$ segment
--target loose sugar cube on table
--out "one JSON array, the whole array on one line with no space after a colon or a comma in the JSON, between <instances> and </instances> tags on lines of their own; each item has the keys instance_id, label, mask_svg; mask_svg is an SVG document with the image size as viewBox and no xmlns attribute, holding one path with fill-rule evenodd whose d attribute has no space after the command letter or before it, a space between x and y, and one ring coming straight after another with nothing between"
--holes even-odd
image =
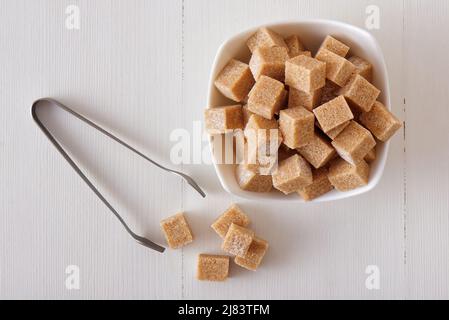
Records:
<instances>
[{"instance_id":1,"label":"loose sugar cube on table","mask_svg":"<svg viewBox=\"0 0 449 320\"><path fill-rule=\"evenodd\" d=\"M246 164L239 164L236 168L236 175L237 181L241 189L247 191L254 192L263 193L271 191L272 187L272 179L271 175L261 174L260 168L258 165Z\"/></svg>"},{"instance_id":2,"label":"loose sugar cube on table","mask_svg":"<svg viewBox=\"0 0 449 320\"><path fill-rule=\"evenodd\" d=\"M305 145L311 141L313 137L314 133L314 126L315 118L313 113L302 107L297 107L293 108L290 108L280 111L279 126L283 139L283 143L292 149L298 148Z\"/></svg>"},{"instance_id":3,"label":"loose sugar cube on table","mask_svg":"<svg viewBox=\"0 0 449 320\"><path fill-rule=\"evenodd\" d=\"M285 77L285 63L289 58L288 49L284 47L262 47L256 49L253 53L249 62L249 66L253 75L254 79L258 80L260 76L264 75L269 77L280 81L284 81Z\"/></svg>"},{"instance_id":4,"label":"loose sugar cube on table","mask_svg":"<svg viewBox=\"0 0 449 320\"><path fill-rule=\"evenodd\" d=\"M242 211L238 205L233 204L214 222L211 226L220 237L223 238L225 237L231 224L233 223L237 225L242 227L246 227L250 224L250 220L246 214Z\"/></svg>"},{"instance_id":5,"label":"loose sugar cube on table","mask_svg":"<svg viewBox=\"0 0 449 320\"><path fill-rule=\"evenodd\" d=\"M241 105L234 105L232 106L228 106L216 107L210 108L205 110L205 125L206 131L210 134L220 134L234 131L236 129L243 129L243 118L242 109Z\"/></svg>"},{"instance_id":6,"label":"loose sugar cube on table","mask_svg":"<svg viewBox=\"0 0 449 320\"><path fill-rule=\"evenodd\" d=\"M261 116L268 119L273 119L274 115L278 113L284 101L287 94L283 83L277 80L270 78L266 76L261 76L254 86L249 95L248 104L248 110Z\"/></svg>"},{"instance_id":7,"label":"loose sugar cube on table","mask_svg":"<svg viewBox=\"0 0 449 320\"><path fill-rule=\"evenodd\" d=\"M301 188L297 191L300 196L306 201L310 201L319 197L324 194L328 193L334 188L330 182L328 178L328 172L327 168L320 168L312 171L313 177L313 182L309 185Z\"/></svg>"},{"instance_id":8,"label":"loose sugar cube on table","mask_svg":"<svg viewBox=\"0 0 449 320\"><path fill-rule=\"evenodd\" d=\"M371 149L375 147L376 142L371 133L365 128L356 122L352 120L349 125L332 141L332 145L340 156L342 158L351 164L355 164L363 159L368 153Z\"/></svg>"},{"instance_id":9,"label":"loose sugar cube on table","mask_svg":"<svg viewBox=\"0 0 449 320\"><path fill-rule=\"evenodd\" d=\"M372 82L373 72L373 68L372 64L360 57L356 56L353 56L348 59L356 68L356 73L363 77L370 82Z\"/></svg>"},{"instance_id":10,"label":"loose sugar cube on table","mask_svg":"<svg viewBox=\"0 0 449 320\"><path fill-rule=\"evenodd\" d=\"M330 142L320 134L314 133L310 142L306 145L297 149L300 155L306 159L313 167L317 169L322 167L326 165L335 155L335 150L332 146Z\"/></svg>"},{"instance_id":11,"label":"loose sugar cube on table","mask_svg":"<svg viewBox=\"0 0 449 320\"><path fill-rule=\"evenodd\" d=\"M283 47L288 48L282 36L278 34L272 30L265 27L260 29L248 39L246 43L251 52L254 52L257 48L264 47Z\"/></svg>"},{"instance_id":12,"label":"loose sugar cube on table","mask_svg":"<svg viewBox=\"0 0 449 320\"><path fill-rule=\"evenodd\" d=\"M222 244L222 249L226 252L238 256L243 256L247 253L252 241L254 237L254 232L251 230L237 225L233 223L230 226Z\"/></svg>"},{"instance_id":13,"label":"loose sugar cube on table","mask_svg":"<svg viewBox=\"0 0 449 320\"><path fill-rule=\"evenodd\" d=\"M370 166L363 160L359 162L355 165L353 165L340 158L332 161L329 171L328 178L331 183L337 190L342 191L347 191L355 189L364 186L368 183L369 177Z\"/></svg>"},{"instance_id":14,"label":"loose sugar cube on table","mask_svg":"<svg viewBox=\"0 0 449 320\"><path fill-rule=\"evenodd\" d=\"M290 59L286 61L285 78L285 83L291 87L295 88L295 89L307 92L312 92L325 86L325 82L326 74L326 64L313 58L302 55L298 56Z\"/></svg>"},{"instance_id":15,"label":"loose sugar cube on table","mask_svg":"<svg viewBox=\"0 0 449 320\"><path fill-rule=\"evenodd\" d=\"M341 87L345 85L356 70L356 67L350 62L346 59L331 51L326 49L322 49L316 54L316 59L325 63L326 65L326 78L330 80L335 83Z\"/></svg>"},{"instance_id":16,"label":"loose sugar cube on table","mask_svg":"<svg viewBox=\"0 0 449 320\"><path fill-rule=\"evenodd\" d=\"M244 256L236 256L234 260L236 264L247 269L252 271L256 271L262 261L262 260L265 255L268 248L268 242L258 237L254 237L249 248L247 252Z\"/></svg>"},{"instance_id":17,"label":"loose sugar cube on table","mask_svg":"<svg viewBox=\"0 0 449 320\"><path fill-rule=\"evenodd\" d=\"M312 173L310 166L300 155L296 154L280 163L277 169L273 174L273 186L277 189L285 194L289 194L294 192L301 188L310 184L313 182Z\"/></svg>"},{"instance_id":18,"label":"loose sugar cube on table","mask_svg":"<svg viewBox=\"0 0 449 320\"><path fill-rule=\"evenodd\" d=\"M193 241L193 236L188 224L182 212L175 215L165 219L160 222L160 224L168 244L170 248L175 249L179 248L188 244Z\"/></svg>"},{"instance_id":19,"label":"loose sugar cube on table","mask_svg":"<svg viewBox=\"0 0 449 320\"><path fill-rule=\"evenodd\" d=\"M317 119L322 130L326 133L344 123L354 118L350 108L343 96L340 96L314 109L313 112Z\"/></svg>"},{"instance_id":20,"label":"loose sugar cube on table","mask_svg":"<svg viewBox=\"0 0 449 320\"><path fill-rule=\"evenodd\" d=\"M339 94L344 96L358 111L365 112L369 112L380 94L380 91L367 80L359 74L355 74L351 79L347 85L340 90Z\"/></svg>"},{"instance_id":21,"label":"loose sugar cube on table","mask_svg":"<svg viewBox=\"0 0 449 320\"><path fill-rule=\"evenodd\" d=\"M219 74L214 83L216 87L223 95L232 100L239 102L243 101L247 96L251 89L255 83L255 81L251 72L250 67L246 64L235 59L231 59L227 65L223 69Z\"/></svg>"},{"instance_id":22,"label":"loose sugar cube on table","mask_svg":"<svg viewBox=\"0 0 449 320\"><path fill-rule=\"evenodd\" d=\"M340 41L329 35L328 35L323 42L320 47L318 51L318 52L323 49L326 49L344 58L346 56L350 49L349 47Z\"/></svg>"},{"instance_id":23,"label":"loose sugar cube on table","mask_svg":"<svg viewBox=\"0 0 449 320\"><path fill-rule=\"evenodd\" d=\"M288 106L289 108L298 107L304 107L311 111L312 110L319 105L322 97L323 88L318 89L311 92L305 92L291 87L289 90Z\"/></svg>"},{"instance_id":24,"label":"loose sugar cube on table","mask_svg":"<svg viewBox=\"0 0 449 320\"><path fill-rule=\"evenodd\" d=\"M285 43L286 43L288 48L290 57L292 58L298 55L302 52L306 51L306 49L305 47L298 36L296 35L291 35L285 39Z\"/></svg>"},{"instance_id":25,"label":"loose sugar cube on table","mask_svg":"<svg viewBox=\"0 0 449 320\"><path fill-rule=\"evenodd\" d=\"M228 278L229 270L229 257L222 255L201 254L198 256L197 273L197 280L216 281L223 281Z\"/></svg>"},{"instance_id":26,"label":"loose sugar cube on table","mask_svg":"<svg viewBox=\"0 0 449 320\"><path fill-rule=\"evenodd\" d=\"M380 102L376 101L370 111L362 114L359 119L362 124L369 130L371 131L376 138L384 142L391 138L394 134L402 125L400 121Z\"/></svg>"}]
</instances>

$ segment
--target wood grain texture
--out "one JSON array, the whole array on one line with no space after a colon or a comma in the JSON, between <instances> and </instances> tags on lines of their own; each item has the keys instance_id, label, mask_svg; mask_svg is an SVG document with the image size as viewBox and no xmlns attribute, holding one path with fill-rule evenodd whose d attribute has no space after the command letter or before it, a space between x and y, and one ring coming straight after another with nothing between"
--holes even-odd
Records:
<instances>
[{"instance_id":1,"label":"wood grain texture","mask_svg":"<svg viewBox=\"0 0 449 320\"><path fill-rule=\"evenodd\" d=\"M448 256L449 156L447 93L445 75L449 72L448 45L442 40L448 27L448 4L444 1L363 0L315 1L229 0L75 1L81 9L81 29L69 32L64 25L65 7L73 1L19 1L0 2L0 59L3 63L0 75L1 100L0 133L0 298L55 298L220 299L360 298L364 299L449 298ZM405 135L398 134L393 138L384 177L374 191L359 197L325 204L267 206L263 204L239 200L224 192L211 165L181 165L181 169L193 175L208 193L204 200L174 176L167 175L58 111L46 110L41 115L80 164L137 231L163 243L159 220L184 209L195 236L195 243L177 251L169 250L161 256L135 244L118 223L55 151L31 120L29 110L32 100L44 96L55 97L92 118L146 152L167 163L172 143L169 137L173 129L182 128L193 131L193 122L202 120L211 65L219 45L230 36L244 29L272 21L307 18L336 19L364 27L367 6L373 4L380 7L381 28L372 32L382 46L387 62L391 85L393 110L406 124ZM254 273L232 265L230 279L225 283L206 283L195 280L195 266L198 253L220 253L220 241L209 225L232 202L238 202L250 216L257 234L269 241L270 247L261 269ZM68 264L79 265L81 274L81 290L66 290L64 283ZM377 265L380 269L380 290L366 290L366 265ZM425 59L431 51L433 59Z\"/></svg>"}]
</instances>

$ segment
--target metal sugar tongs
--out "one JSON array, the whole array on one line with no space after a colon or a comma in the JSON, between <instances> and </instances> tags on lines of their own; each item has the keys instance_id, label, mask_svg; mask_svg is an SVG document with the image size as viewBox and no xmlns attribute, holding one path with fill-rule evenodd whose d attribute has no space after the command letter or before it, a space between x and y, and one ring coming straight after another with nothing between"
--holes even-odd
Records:
<instances>
[{"instance_id":1,"label":"metal sugar tongs","mask_svg":"<svg viewBox=\"0 0 449 320\"><path fill-rule=\"evenodd\" d=\"M40 120L37 115L36 110L41 103L45 102L62 109L107 136L159 168L166 171L180 176L204 198L206 195L194 180L189 176L181 172L170 169L163 166L148 157L125 142L85 117L52 98L42 98L35 101L32 105L31 112L33 119L53 145L76 172L95 194L109 209L117 218L121 223L129 234L140 244L147 247L162 253L165 249L165 248L144 237L138 235L132 231L120 215L86 176L72 159L66 152Z\"/></svg>"}]
</instances>

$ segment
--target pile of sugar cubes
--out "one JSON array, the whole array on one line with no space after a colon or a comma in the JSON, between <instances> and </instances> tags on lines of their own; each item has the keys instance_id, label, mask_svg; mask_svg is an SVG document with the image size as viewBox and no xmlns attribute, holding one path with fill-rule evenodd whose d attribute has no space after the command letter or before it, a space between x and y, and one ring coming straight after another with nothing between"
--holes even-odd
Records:
<instances>
[{"instance_id":1,"label":"pile of sugar cubes","mask_svg":"<svg viewBox=\"0 0 449 320\"><path fill-rule=\"evenodd\" d=\"M376 158L376 141L386 142L401 127L401 123L378 99L381 91L372 84L373 70L371 63L358 56L346 57L350 50L348 46L331 36L326 37L314 57L306 49L296 34L285 39L280 35L267 28L261 28L247 40L247 45L252 54L248 63L231 59L221 71L214 83L221 94L239 104L227 106L211 106L205 112L205 125L208 133L214 135L232 133L237 136L243 134L245 143L241 149L245 157L236 165L236 179L243 190L255 192L270 192L273 187L285 194L297 193L308 202L332 190L347 191L366 185L369 179L370 165ZM265 168L274 164L259 156L268 153L268 159L275 158L277 166L267 174ZM255 146L248 146L250 134L256 132ZM278 136L267 134L274 129Z\"/></svg>"},{"instance_id":2,"label":"pile of sugar cubes","mask_svg":"<svg viewBox=\"0 0 449 320\"><path fill-rule=\"evenodd\" d=\"M249 270L256 271L260 264L268 248L268 242L260 238L255 236L254 231L247 228L251 221L238 205L232 204L211 226L214 231L223 239L222 250L234 257L234 262L238 265ZM227 279L229 274L230 257L226 255L204 254L198 255L197 276L198 280L219 281L223 281ZM179 213L161 221L161 226L168 244L170 248L175 249L185 246L193 241L193 236L190 228L183 213Z\"/></svg>"}]
</instances>

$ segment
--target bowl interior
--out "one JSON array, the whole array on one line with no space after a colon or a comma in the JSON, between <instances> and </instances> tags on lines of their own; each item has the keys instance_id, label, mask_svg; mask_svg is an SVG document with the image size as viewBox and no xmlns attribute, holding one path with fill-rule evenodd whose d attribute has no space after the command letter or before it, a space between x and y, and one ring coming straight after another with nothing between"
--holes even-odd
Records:
<instances>
[{"instance_id":1,"label":"bowl interior","mask_svg":"<svg viewBox=\"0 0 449 320\"><path fill-rule=\"evenodd\" d=\"M385 64L382 52L376 40L367 32L357 27L340 22L323 20L310 20L312 21L287 22L265 25L285 37L290 35L297 34L307 48L315 54L326 35L332 35L352 48L347 56L356 55L361 57L372 63L374 69L373 84L381 90L380 100L390 110L390 100L388 78ZM246 40L260 27L256 27L233 36L222 45L217 53L210 77L208 103L209 107L233 104L236 103L224 97L215 87L213 83L217 75L230 59L235 58L248 64L251 55L249 50L246 46ZM219 164L217 160L218 155L213 153L214 164L217 174L224 189L231 193L246 199L261 200L276 200L300 202L305 202L296 194L286 196L275 190L269 193L254 193L241 190L234 175L235 165ZM377 160L371 164L370 182L366 186L347 192L341 192L334 190L312 201L314 202L327 201L349 197L369 191L377 184L381 177L385 165L388 148L388 143L377 142Z\"/></svg>"}]
</instances>

